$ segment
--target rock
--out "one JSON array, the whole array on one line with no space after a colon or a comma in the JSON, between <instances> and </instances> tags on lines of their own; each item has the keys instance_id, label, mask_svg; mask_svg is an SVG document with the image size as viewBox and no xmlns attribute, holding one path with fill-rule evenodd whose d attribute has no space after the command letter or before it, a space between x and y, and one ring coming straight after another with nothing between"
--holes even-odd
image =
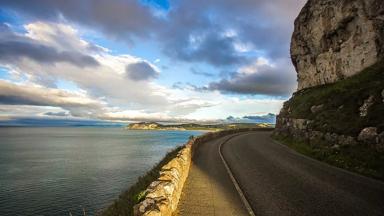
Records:
<instances>
[{"instance_id":1,"label":"rock","mask_svg":"<svg viewBox=\"0 0 384 216\"><path fill-rule=\"evenodd\" d=\"M377 132L377 128L375 127L369 127L365 128L360 132L358 136L358 140L364 143L370 144L374 144L376 141L376 137L378 136Z\"/></svg>"},{"instance_id":2,"label":"rock","mask_svg":"<svg viewBox=\"0 0 384 216\"><path fill-rule=\"evenodd\" d=\"M367 116L368 113L368 109L373 105L374 101L374 96L371 96L365 100L363 104L359 109L360 113L360 117L363 117Z\"/></svg>"},{"instance_id":3,"label":"rock","mask_svg":"<svg viewBox=\"0 0 384 216\"><path fill-rule=\"evenodd\" d=\"M384 88L381 93L381 95L384 103Z\"/></svg>"},{"instance_id":4,"label":"rock","mask_svg":"<svg viewBox=\"0 0 384 216\"><path fill-rule=\"evenodd\" d=\"M340 135L342 136L338 136L338 141L339 145L344 146L352 146L357 144L357 141L355 140L356 139L350 136Z\"/></svg>"},{"instance_id":5,"label":"rock","mask_svg":"<svg viewBox=\"0 0 384 216\"><path fill-rule=\"evenodd\" d=\"M309 0L304 7L295 21L295 25L291 43L291 53L292 61L298 74L298 90L305 88L333 82L340 80L358 73L367 67L375 63L384 56L384 31L382 30L384 25L384 7L383 0L341 0L337 1L333 0Z\"/></svg>"},{"instance_id":6,"label":"rock","mask_svg":"<svg viewBox=\"0 0 384 216\"><path fill-rule=\"evenodd\" d=\"M324 107L324 106L322 103L321 105L313 106L311 108L311 112L313 113L317 113L321 111Z\"/></svg>"},{"instance_id":7,"label":"rock","mask_svg":"<svg viewBox=\"0 0 384 216\"><path fill-rule=\"evenodd\" d=\"M306 119L292 119L293 126L295 129L302 130L306 130L307 128L307 123L308 123Z\"/></svg>"},{"instance_id":8,"label":"rock","mask_svg":"<svg viewBox=\"0 0 384 216\"><path fill-rule=\"evenodd\" d=\"M376 139L376 144L377 142L376 147L377 151L382 152L384 152L384 131L378 135Z\"/></svg>"},{"instance_id":9,"label":"rock","mask_svg":"<svg viewBox=\"0 0 384 216\"><path fill-rule=\"evenodd\" d=\"M334 133L329 133L329 132L325 134L324 137L325 141L330 145L332 145L338 143L338 135Z\"/></svg>"},{"instance_id":10,"label":"rock","mask_svg":"<svg viewBox=\"0 0 384 216\"><path fill-rule=\"evenodd\" d=\"M323 139L324 135L322 132L318 131L311 131L309 135L309 139L312 140L319 140Z\"/></svg>"}]
</instances>

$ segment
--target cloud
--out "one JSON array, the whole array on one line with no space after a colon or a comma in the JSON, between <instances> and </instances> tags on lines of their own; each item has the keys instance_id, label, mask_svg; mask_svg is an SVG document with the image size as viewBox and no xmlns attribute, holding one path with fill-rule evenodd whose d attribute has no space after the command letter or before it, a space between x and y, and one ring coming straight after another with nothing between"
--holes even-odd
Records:
<instances>
[{"instance_id":1,"label":"cloud","mask_svg":"<svg viewBox=\"0 0 384 216\"><path fill-rule=\"evenodd\" d=\"M81 39L71 27L62 24L44 23L39 22L26 25L26 31L24 37L32 38L39 43L60 50L71 51L76 50L85 55L90 55L99 62L99 66L81 68L70 62L59 62L52 64L32 58L22 58L18 61L0 62L1 66L5 68L12 77L14 81L0 81L0 103L6 105L39 106L60 108L69 112L71 116L95 118L103 119L108 117L110 113L122 113L126 111L137 111L141 114L149 114L155 116L159 111L166 112L169 119L180 119L181 117L211 104L208 99L201 100L196 96L191 97L183 92L176 92L172 89L154 83L152 79L159 76L158 69L146 60L130 55L114 55L101 48L95 52L91 47L98 46ZM73 83L73 87L68 90L59 90L58 85L59 80ZM68 46L60 47L60 36L66 39ZM126 116L114 117L128 119ZM128 118L137 119L133 115ZM45 111L44 113L54 111Z\"/></svg>"},{"instance_id":2,"label":"cloud","mask_svg":"<svg viewBox=\"0 0 384 216\"><path fill-rule=\"evenodd\" d=\"M199 69L194 68L193 66L191 69L190 67L190 72L191 70L192 74L199 75L207 77L212 77L216 76L212 73L206 72Z\"/></svg>"},{"instance_id":3,"label":"cloud","mask_svg":"<svg viewBox=\"0 0 384 216\"><path fill-rule=\"evenodd\" d=\"M224 122L235 123L264 123L275 124L276 120L276 115L272 113L269 113L265 115L260 115L244 116L240 118L238 118L231 116L227 117Z\"/></svg>"},{"instance_id":4,"label":"cloud","mask_svg":"<svg viewBox=\"0 0 384 216\"><path fill-rule=\"evenodd\" d=\"M70 63L79 67L94 66L98 66L99 64L93 57L74 51L59 51L52 47L43 44L26 36L20 35L15 33L10 30L8 26L2 24L0 27L0 61L7 62L13 62L18 61L22 58L29 58L35 61L48 64L52 64L60 62L66 62Z\"/></svg>"},{"instance_id":5,"label":"cloud","mask_svg":"<svg viewBox=\"0 0 384 216\"><path fill-rule=\"evenodd\" d=\"M44 115L49 116L56 116L63 117L71 115L67 112L62 111L60 112L48 112L44 113Z\"/></svg>"},{"instance_id":6,"label":"cloud","mask_svg":"<svg viewBox=\"0 0 384 216\"><path fill-rule=\"evenodd\" d=\"M157 77L158 77L158 71L155 69L148 63L144 61L134 63L126 65L126 72L129 78L136 81L149 80L153 79Z\"/></svg>"},{"instance_id":7,"label":"cloud","mask_svg":"<svg viewBox=\"0 0 384 216\"><path fill-rule=\"evenodd\" d=\"M248 60L244 52L255 51L271 58L289 57L289 36L292 32L294 19L306 0L289 1L285 0L205 0L181 1L169 0L170 8L160 13L157 6L153 7L149 4L143 4L143 1L134 0L120 1L88 0L79 1L75 0L58 0L54 1L44 0L25 1L19 0L2 0L0 4L1 8L17 11L24 14L28 18L55 22L65 20L101 31L106 35L124 42L150 37L158 42L166 54L182 61L204 62L218 67L242 64ZM227 16L229 11L232 16Z\"/></svg>"},{"instance_id":8,"label":"cloud","mask_svg":"<svg viewBox=\"0 0 384 216\"><path fill-rule=\"evenodd\" d=\"M218 34L217 32L206 32L202 34L190 32L190 35L184 35L184 33L175 33L176 36L170 38L172 39L167 41L164 50L165 53L174 58L189 62L203 62L208 63L215 66L221 66L238 65L247 62L247 57L240 55L236 50L235 43L233 38ZM179 36L176 34L183 34ZM184 32L184 29L180 30ZM185 40L186 37L189 40Z\"/></svg>"},{"instance_id":9,"label":"cloud","mask_svg":"<svg viewBox=\"0 0 384 216\"><path fill-rule=\"evenodd\" d=\"M242 67L236 72L232 74L230 78L224 78L216 82L211 82L206 89L211 90L218 90L225 93L234 93L241 94L260 95L283 96L288 96L296 89L296 81L292 67L288 67L287 64L279 62L276 65L270 64L264 60L258 59L252 64Z\"/></svg>"},{"instance_id":10,"label":"cloud","mask_svg":"<svg viewBox=\"0 0 384 216\"><path fill-rule=\"evenodd\" d=\"M145 108L151 110L170 105L170 101L167 99L166 94L162 94L163 89L159 86L149 81L150 78L158 75L157 69L146 61L137 57L128 55L114 55L101 48L97 52L89 48L98 46L81 39L75 30L69 26L62 24L47 23L38 22L26 25L26 33L21 36L27 40L27 38L45 46L52 47L63 52L81 52L82 55L88 55L95 59L100 64L96 67L78 67L76 62L57 62L53 64L41 60L34 53L34 58L21 58L17 61L0 61L0 65L7 69L14 77L19 77L20 81L26 78L30 82L50 88L55 88L58 81L63 80L74 83L78 89L85 91L93 98L102 98L106 96L106 102L118 107L123 107L127 109L140 109ZM60 47L60 38L63 38L69 46ZM137 82L137 79L143 79L148 78L142 82ZM13 36L17 33L10 32ZM132 75L127 77L127 72ZM141 88L141 92L136 90Z\"/></svg>"},{"instance_id":11,"label":"cloud","mask_svg":"<svg viewBox=\"0 0 384 216\"><path fill-rule=\"evenodd\" d=\"M0 104L9 105L24 105L43 106L60 107L64 109L69 111L72 116L91 117L96 117L103 113L103 109L105 109L105 105L101 102L90 98L86 95L77 94L68 92L63 90L55 89L50 89L32 85L21 85L15 84L5 81L0 80Z\"/></svg>"},{"instance_id":12,"label":"cloud","mask_svg":"<svg viewBox=\"0 0 384 216\"><path fill-rule=\"evenodd\" d=\"M290 1L282 0L270 1L264 0L196 0L192 1L171 2L177 5L168 13L167 18L169 23L159 35L163 42L163 48L165 53L174 58L186 61L195 61L208 63L217 67L226 66L230 66L247 63L248 59L247 55L262 55L269 58L280 58L289 56L289 42L291 34L293 30L293 22L305 0ZM232 16L227 16L229 11Z\"/></svg>"},{"instance_id":13,"label":"cloud","mask_svg":"<svg viewBox=\"0 0 384 216\"><path fill-rule=\"evenodd\" d=\"M96 120L69 118L57 118L35 117L13 117L6 119L0 119L0 126L28 126L51 127L80 127L85 126L108 127L122 127L126 125L123 123L112 122L108 121Z\"/></svg>"},{"instance_id":14,"label":"cloud","mask_svg":"<svg viewBox=\"0 0 384 216\"><path fill-rule=\"evenodd\" d=\"M80 2L77 0L54 0L56 1L44 0L24 1L22 0L2 0L0 3L1 8L19 11L30 17L46 21L52 21L56 22L64 17L72 22L77 23L103 31L105 34L115 38L122 38L125 40L129 40L133 37L140 37L147 36L150 34L149 30L157 27L160 20L152 13L151 9L136 0L116 1L94 0L83 0Z\"/></svg>"}]
</instances>

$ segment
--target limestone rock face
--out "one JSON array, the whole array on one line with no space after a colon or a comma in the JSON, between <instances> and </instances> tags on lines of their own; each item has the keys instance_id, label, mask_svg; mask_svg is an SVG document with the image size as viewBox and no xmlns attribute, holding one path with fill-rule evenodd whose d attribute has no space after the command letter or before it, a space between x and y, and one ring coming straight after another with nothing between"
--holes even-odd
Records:
<instances>
[{"instance_id":1,"label":"limestone rock face","mask_svg":"<svg viewBox=\"0 0 384 216\"><path fill-rule=\"evenodd\" d=\"M309 0L300 13L295 22L295 27L291 43L291 53L292 61L298 74L298 90L305 88L337 81L353 75L361 71L365 68L375 63L384 56L384 5L383 0Z\"/></svg>"}]
</instances>

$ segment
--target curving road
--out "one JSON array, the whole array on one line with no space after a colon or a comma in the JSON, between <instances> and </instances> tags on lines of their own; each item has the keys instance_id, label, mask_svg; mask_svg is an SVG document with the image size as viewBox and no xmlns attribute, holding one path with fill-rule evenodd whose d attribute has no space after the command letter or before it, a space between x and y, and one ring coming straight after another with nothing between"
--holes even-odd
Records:
<instances>
[{"instance_id":1,"label":"curving road","mask_svg":"<svg viewBox=\"0 0 384 216\"><path fill-rule=\"evenodd\" d=\"M222 153L231 170L243 191L256 216L271 215L281 216L286 215L325 215L358 215L365 216L384 215L384 183L347 172L330 166L301 155L270 139L270 132L253 132L240 134L231 138L222 144Z\"/></svg>"}]
</instances>

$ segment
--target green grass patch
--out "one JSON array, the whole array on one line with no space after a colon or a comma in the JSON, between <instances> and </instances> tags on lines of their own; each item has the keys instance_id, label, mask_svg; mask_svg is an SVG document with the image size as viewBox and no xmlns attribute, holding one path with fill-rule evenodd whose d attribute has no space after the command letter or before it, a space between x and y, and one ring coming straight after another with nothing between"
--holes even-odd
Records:
<instances>
[{"instance_id":1,"label":"green grass patch","mask_svg":"<svg viewBox=\"0 0 384 216\"><path fill-rule=\"evenodd\" d=\"M384 154L378 152L372 149L362 145L348 146L337 148L325 147L328 145L320 145L312 146L307 143L303 141L297 140L290 137L277 136L273 136L274 139L296 151L302 154L337 167L341 168L357 173L370 177L384 181Z\"/></svg>"},{"instance_id":2,"label":"green grass patch","mask_svg":"<svg viewBox=\"0 0 384 216\"><path fill-rule=\"evenodd\" d=\"M138 178L137 182L133 185L127 190L120 194L120 196L108 207L98 215L105 216L128 216L133 215L133 206L142 201L145 197L145 191L150 184L154 181L159 178L159 172L161 168L171 160L176 157L178 153L184 146L180 146L171 151L157 164L149 171L144 175Z\"/></svg>"},{"instance_id":3,"label":"green grass patch","mask_svg":"<svg viewBox=\"0 0 384 216\"><path fill-rule=\"evenodd\" d=\"M289 107L290 112L285 111L281 113L282 117L286 116L292 118L307 119L314 120L312 126L314 130L356 136L363 128L371 126L378 127L379 132L384 131L384 105L381 93L384 89L384 60L383 60L356 75L332 84L323 85L301 90L296 93L290 100L286 102L285 107ZM374 104L369 108L367 117L360 117L359 113L359 109L367 98L374 95ZM323 109L316 113L311 113L311 107L323 104Z\"/></svg>"}]
</instances>

